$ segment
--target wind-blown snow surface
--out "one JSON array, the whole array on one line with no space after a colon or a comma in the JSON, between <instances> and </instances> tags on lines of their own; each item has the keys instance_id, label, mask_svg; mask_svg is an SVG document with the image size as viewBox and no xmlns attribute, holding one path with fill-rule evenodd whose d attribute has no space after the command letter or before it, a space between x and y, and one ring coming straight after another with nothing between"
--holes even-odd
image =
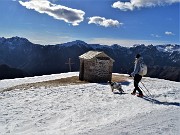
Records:
<instances>
[{"instance_id":1,"label":"wind-blown snow surface","mask_svg":"<svg viewBox=\"0 0 180 135\"><path fill-rule=\"evenodd\" d=\"M0 93L0 134L3 135L80 135L146 135L179 135L180 123L179 119L180 109L179 102L180 104L180 83L165 80L148 78L144 78L143 82L154 97L153 99L146 98L139 98L130 94L133 88L133 81L129 80L125 83L122 86L126 94L119 94L115 91L114 95L107 84L102 84L92 83L76 85L71 85L47 88L42 87L37 89L33 88L26 90L19 90L17 89L10 91ZM79 75L76 71L75 73L68 73L62 74L20 79L4 80L0 80L0 90L10 87L25 83L39 82L44 81L68 77L70 76Z\"/></svg>"}]
</instances>

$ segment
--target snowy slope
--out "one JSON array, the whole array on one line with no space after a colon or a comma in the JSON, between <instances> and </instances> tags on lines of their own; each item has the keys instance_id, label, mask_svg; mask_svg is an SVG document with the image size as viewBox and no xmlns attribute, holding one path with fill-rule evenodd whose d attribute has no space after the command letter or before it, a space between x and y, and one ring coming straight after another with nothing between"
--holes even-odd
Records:
<instances>
[{"instance_id":1,"label":"snowy slope","mask_svg":"<svg viewBox=\"0 0 180 135\"><path fill-rule=\"evenodd\" d=\"M31 88L27 90L21 90L17 89L10 91L0 93L0 134L3 135L80 135L78 134L85 135L155 135L159 134L166 135L178 135L180 127L179 115L180 111L179 105L180 101L180 83L164 80L148 78L144 78L143 81L146 86L154 97L153 99L146 98L139 98L130 94L133 88L133 83L131 79L122 86L125 92L125 94L112 93L109 86L105 84L100 84L92 83L77 85L71 85L47 88L43 87L39 88ZM25 83L39 82L78 75L77 71L75 73L68 73L30 78L7 80L0 81L0 89L3 90L3 89Z\"/></svg>"}]
</instances>

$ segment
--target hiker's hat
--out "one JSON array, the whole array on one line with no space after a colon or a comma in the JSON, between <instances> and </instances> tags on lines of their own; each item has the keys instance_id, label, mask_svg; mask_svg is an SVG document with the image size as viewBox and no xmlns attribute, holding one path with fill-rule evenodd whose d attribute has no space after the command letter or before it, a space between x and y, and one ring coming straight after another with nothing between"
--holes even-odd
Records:
<instances>
[{"instance_id":1,"label":"hiker's hat","mask_svg":"<svg viewBox=\"0 0 180 135\"><path fill-rule=\"evenodd\" d=\"M136 57L137 58L141 57L141 55L139 54L137 54Z\"/></svg>"}]
</instances>

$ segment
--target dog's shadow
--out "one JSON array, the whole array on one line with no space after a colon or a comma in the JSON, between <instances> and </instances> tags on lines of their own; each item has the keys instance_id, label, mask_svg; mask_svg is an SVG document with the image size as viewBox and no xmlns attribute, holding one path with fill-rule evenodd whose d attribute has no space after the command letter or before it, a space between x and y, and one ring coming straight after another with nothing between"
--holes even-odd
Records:
<instances>
[{"instance_id":1,"label":"dog's shadow","mask_svg":"<svg viewBox=\"0 0 180 135\"><path fill-rule=\"evenodd\" d=\"M120 85L124 85L128 86L131 82L127 81L122 81L124 82L117 82L122 84Z\"/></svg>"},{"instance_id":2,"label":"dog's shadow","mask_svg":"<svg viewBox=\"0 0 180 135\"><path fill-rule=\"evenodd\" d=\"M122 92L124 93L116 92L113 92L113 94L120 95L128 94L124 92Z\"/></svg>"},{"instance_id":3,"label":"dog's shadow","mask_svg":"<svg viewBox=\"0 0 180 135\"><path fill-rule=\"evenodd\" d=\"M127 86L132 82L126 81L121 81L116 83L120 83L122 85L126 85ZM107 85L109 83L105 82L101 82L103 83L98 83L102 85Z\"/></svg>"}]
</instances>

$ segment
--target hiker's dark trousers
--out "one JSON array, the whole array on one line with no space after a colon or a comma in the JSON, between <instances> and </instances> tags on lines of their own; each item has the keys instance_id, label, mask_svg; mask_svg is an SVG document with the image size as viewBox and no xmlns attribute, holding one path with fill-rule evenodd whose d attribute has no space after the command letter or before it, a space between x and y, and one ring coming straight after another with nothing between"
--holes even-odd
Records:
<instances>
[{"instance_id":1,"label":"hiker's dark trousers","mask_svg":"<svg viewBox=\"0 0 180 135\"><path fill-rule=\"evenodd\" d=\"M135 86L133 93L137 92L136 91L136 90L140 93L138 94L142 94L142 92L138 86L138 85L142 78L142 76L138 74L135 74L134 79L134 88Z\"/></svg>"}]
</instances>

